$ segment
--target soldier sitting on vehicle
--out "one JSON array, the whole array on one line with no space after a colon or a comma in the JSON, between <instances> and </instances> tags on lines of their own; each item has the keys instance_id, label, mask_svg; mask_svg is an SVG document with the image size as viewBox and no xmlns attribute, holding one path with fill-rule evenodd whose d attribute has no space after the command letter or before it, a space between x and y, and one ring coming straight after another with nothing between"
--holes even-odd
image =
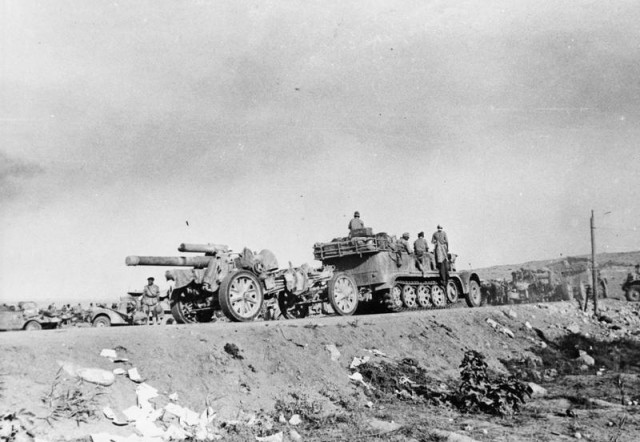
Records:
<instances>
[{"instance_id":1,"label":"soldier sitting on vehicle","mask_svg":"<svg viewBox=\"0 0 640 442\"><path fill-rule=\"evenodd\" d=\"M408 254L412 254L412 252L409 243L410 234L406 231L399 240L400 247L400 251L402 252L406 252Z\"/></svg>"},{"instance_id":2,"label":"soldier sitting on vehicle","mask_svg":"<svg viewBox=\"0 0 640 442\"><path fill-rule=\"evenodd\" d=\"M359 211L355 211L354 214L354 218L350 221L348 225L349 233L349 238L352 238L354 236L354 232L365 228L363 221L360 219L360 215Z\"/></svg>"}]
</instances>

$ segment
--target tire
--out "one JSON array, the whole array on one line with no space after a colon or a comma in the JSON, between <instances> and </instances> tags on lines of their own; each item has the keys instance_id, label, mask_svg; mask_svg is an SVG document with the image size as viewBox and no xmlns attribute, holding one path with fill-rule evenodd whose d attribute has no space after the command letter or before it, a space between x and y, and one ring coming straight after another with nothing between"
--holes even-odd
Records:
<instances>
[{"instance_id":1,"label":"tire","mask_svg":"<svg viewBox=\"0 0 640 442\"><path fill-rule=\"evenodd\" d=\"M426 308L431 307L431 292L429 286L425 284L420 284L417 288L416 292L417 300L418 305L422 308Z\"/></svg>"},{"instance_id":2,"label":"tire","mask_svg":"<svg viewBox=\"0 0 640 442\"><path fill-rule=\"evenodd\" d=\"M38 321L32 320L31 320L24 325L24 330L27 331L35 331L42 330L42 326Z\"/></svg>"},{"instance_id":3,"label":"tire","mask_svg":"<svg viewBox=\"0 0 640 442\"><path fill-rule=\"evenodd\" d=\"M632 302L639 302L640 300L640 286L636 285L627 288L625 296L626 296L627 301Z\"/></svg>"},{"instance_id":4,"label":"tire","mask_svg":"<svg viewBox=\"0 0 640 442\"><path fill-rule=\"evenodd\" d=\"M444 288L440 285L434 285L431 289L431 301L436 308L442 308L446 306L447 301L447 297L446 297Z\"/></svg>"},{"instance_id":5,"label":"tire","mask_svg":"<svg viewBox=\"0 0 640 442\"><path fill-rule=\"evenodd\" d=\"M328 298L331 305L337 315L344 316L350 316L356 311L359 301L359 294L357 285L353 277L345 273L336 273L331 279L328 284Z\"/></svg>"},{"instance_id":6,"label":"tire","mask_svg":"<svg viewBox=\"0 0 640 442\"><path fill-rule=\"evenodd\" d=\"M109 317L104 315L100 315L95 318L92 322L92 326L95 327L110 327L111 325L111 321Z\"/></svg>"},{"instance_id":7,"label":"tire","mask_svg":"<svg viewBox=\"0 0 640 442\"><path fill-rule=\"evenodd\" d=\"M480 307L483 303L483 299L482 292L480 286L477 281L471 280L469 283L468 292L465 297L466 302L468 306L472 308L476 307Z\"/></svg>"},{"instance_id":8,"label":"tire","mask_svg":"<svg viewBox=\"0 0 640 442\"><path fill-rule=\"evenodd\" d=\"M391 288L385 295L384 303L387 310L391 312L397 312L401 310L403 306L402 299L402 287L398 284L394 284Z\"/></svg>"},{"instance_id":9,"label":"tire","mask_svg":"<svg viewBox=\"0 0 640 442\"><path fill-rule=\"evenodd\" d=\"M254 320L262 310L264 299L262 287L257 277L249 271L241 270L227 275L222 282L219 292L219 302L222 310L226 317L234 322L246 322Z\"/></svg>"},{"instance_id":10,"label":"tire","mask_svg":"<svg viewBox=\"0 0 640 442\"><path fill-rule=\"evenodd\" d=\"M455 304L459 299L459 290L457 285L454 280L450 280L447 285L447 302L451 304Z\"/></svg>"},{"instance_id":11,"label":"tire","mask_svg":"<svg viewBox=\"0 0 640 442\"><path fill-rule=\"evenodd\" d=\"M417 302L417 298L416 289L412 286L407 284L403 287L402 292L402 301L404 306L410 309L414 309L418 306Z\"/></svg>"}]
</instances>

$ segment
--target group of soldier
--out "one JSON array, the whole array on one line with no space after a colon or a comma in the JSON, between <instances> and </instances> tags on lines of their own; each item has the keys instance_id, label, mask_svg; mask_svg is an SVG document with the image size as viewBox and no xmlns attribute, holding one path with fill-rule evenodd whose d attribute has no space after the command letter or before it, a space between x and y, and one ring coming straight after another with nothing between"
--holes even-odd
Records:
<instances>
[{"instance_id":1,"label":"group of soldier","mask_svg":"<svg viewBox=\"0 0 640 442\"><path fill-rule=\"evenodd\" d=\"M409 242L410 234L406 231L398 241L400 252L405 252L410 255L414 255L416 259L416 263L418 267L423 273L427 270L430 270L434 264L438 270L442 281L446 285L448 278L449 265L448 264L448 251L449 247L448 238L446 233L441 225L437 225L437 230L433 233L431 242L434 246L434 253L430 252L429 248L429 244L424 237L424 232L418 232L418 238L414 241L412 250ZM348 223L349 237L357 236L357 232L365 228L363 221L361 220L359 211L355 211L353 219Z\"/></svg>"}]
</instances>

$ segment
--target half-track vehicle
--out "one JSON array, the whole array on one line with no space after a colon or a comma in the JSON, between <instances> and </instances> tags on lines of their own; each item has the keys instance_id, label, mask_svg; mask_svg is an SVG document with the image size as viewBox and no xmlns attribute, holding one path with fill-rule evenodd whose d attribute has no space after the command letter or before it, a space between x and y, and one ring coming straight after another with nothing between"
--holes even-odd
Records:
<instances>
[{"instance_id":1,"label":"half-track vehicle","mask_svg":"<svg viewBox=\"0 0 640 442\"><path fill-rule=\"evenodd\" d=\"M336 270L328 284L328 299L335 312L340 315L349 315L355 312L360 302L366 305L381 305L388 311L396 312L405 309L443 308L455 303L464 296L469 307L481 306L482 301L480 279L476 273L468 272L457 272L455 266L456 255L449 254L449 273L448 284L444 287L431 255L423 262L416 259L414 255L401 250L396 238L383 233L374 234L364 228L360 235L349 238L338 238L326 243L315 243L314 248L314 257L326 267L331 266Z\"/></svg>"},{"instance_id":2,"label":"half-track vehicle","mask_svg":"<svg viewBox=\"0 0 640 442\"><path fill-rule=\"evenodd\" d=\"M279 269L277 259L271 251L265 249L256 254L246 247L241 253L234 252L224 245L212 244L183 244L178 247L178 252L201 253L202 255L185 257L131 256L127 257L125 263L130 266L148 266L179 267L165 271L165 279L175 282L170 297L171 312L178 323L195 323L212 321L216 312L221 311L230 320L236 322L251 321L263 314L265 301L277 303L282 315L286 318L305 316L311 306L324 304L331 289L328 285L333 275L332 268L311 269L307 264L297 268Z\"/></svg>"},{"instance_id":3,"label":"half-track vehicle","mask_svg":"<svg viewBox=\"0 0 640 442\"><path fill-rule=\"evenodd\" d=\"M636 275L635 277L632 273L628 273L627 280L623 283L622 288L625 294L626 299L631 302L636 302L640 301L640 278Z\"/></svg>"}]
</instances>

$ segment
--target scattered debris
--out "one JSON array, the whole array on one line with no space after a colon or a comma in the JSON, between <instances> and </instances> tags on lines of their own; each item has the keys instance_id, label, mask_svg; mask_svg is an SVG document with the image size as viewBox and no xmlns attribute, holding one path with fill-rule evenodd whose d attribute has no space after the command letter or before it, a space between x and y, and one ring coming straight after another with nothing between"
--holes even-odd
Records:
<instances>
[{"instance_id":1,"label":"scattered debris","mask_svg":"<svg viewBox=\"0 0 640 442\"><path fill-rule=\"evenodd\" d=\"M103 349L100 354L101 357L104 357L112 359L117 359L117 354L115 350L111 349Z\"/></svg>"},{"instance_id":2,"label":"scattered debris","mask_svg":"<svg viewBox=\"0 0 640 442\"><path fill-rule=\"evenodd\" d=\"M331 344L328 345L325 345L325 349L329 351L331 354L331 359L332 361L337 362L342 354L340 352L335 345Z\"/></svg>"},{"instance_id":3,"label":"scattered debris","mask_svg":"<svg viewBox=\"0 0 640 442\"><path fill-rule=\"evenodd\" d=\"M381 434L383 434L395 431L402 427L400 424L393 422L395 421L388 422L374 418L367 422L369 426Z\"/></svg>"},{"instance_id":4,"label":"scattered debris","mask_svg":"<svg viewBox=\"0 0 640 442\"><path fill-rule=\"evenodd\" d=\"M363 357L354 357L350 365L350 369L355 369L361 365L366 363L370 360L370 356L365 356Z\"/></svg>"},{"instance_id":5,"label":"scattered debris","mask_svg":"<svg viewBox=\"0 0 640 442\"><path fill-rule=\"evenodd\" d=\"M263 442L283 442L284 440L284 433L281 431L279 432L269 436L263 437L256 437L256 441Z\"/></svg>"},{"instance_id":6,"label":"scattered debris","mask_svg":"<svg viewBox=\"0 0 640 442\"><path fill-rule=\"evenodd\" d=\"M295 426L299 425L302 421L302 420L299 414L294 414L289 420L289 424Z\"/></svg>"},{"instance_id":7,"label":"scattered debris","mask_svg":"<svg viewBox=\"0 0 640 442\"><path fill-rule=\"evenodd\" d=\"M240 350L237 345L236 345L232 343L225 343L224 348L225 352L232 356L235 359L244 359L244 357L240 354Z\"/></svg>"},{"instance_id":8,"label":"scattered debris","mask_svg":"<svg viewBox=\"0 0 640 442\"><path fill-rule=\"evenodd\" d=\"M137 369L135 367L128 370L128 377L133 381L137 383L141 383L145 381L144 380L140 375Z\"/></svg>"}]
</instances>

